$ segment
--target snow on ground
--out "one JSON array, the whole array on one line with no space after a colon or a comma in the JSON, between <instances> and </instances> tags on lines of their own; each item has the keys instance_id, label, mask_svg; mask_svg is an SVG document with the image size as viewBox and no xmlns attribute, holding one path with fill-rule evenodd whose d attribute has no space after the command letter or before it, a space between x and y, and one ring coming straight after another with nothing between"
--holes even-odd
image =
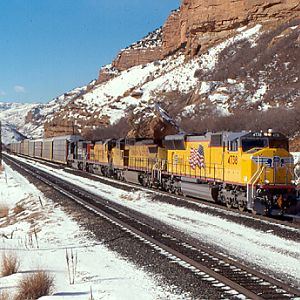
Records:
<instances>
[{"instance_id":1,"label":"snow on ground","mask_svg":"<svg viewBox=\"0 0 300 300\"><path fill-rule=\"evenodd\" d=\"M32 162L38 167L61 177L102 197L111 201L114 201L146 214L152 215L154 217L189 234L198 239L217 246L221 248L223 252L232 257L235 257L251 264L256 264L280 275L286 276L296 284L300 286L300 243L296 242L273 235L271 231L266 232L249 228L239 224L234 223L206 213L197 212L184 208L158 202L151 201L151 194L142 191L129 193L119 189L104 184L70 174L63 171L44 166L38 163Z\"/></svg>"},{"instance_id":2,"label":"snow on ground","mask_svg":"<svg viewBox=\"0 0 300 300\"><path fill-rule=\"evenodd\" d=\"M171 294L167 290L160 287L150 275L140 270L91 238L91 235L79 228L78 224L49 199L45 198L39 190L22 176L5 165L5 172L0 173L0 206L10 208L9 217L0 219L0 253L14 253L19 257L21 265L18 273L10 276L0 278L0 292L5 291L11 296L15 294L18 282L24 275L35 270L45 270L55 278L55 293L51 296L39 298L44 300L57 299L72 299L85 300L90 299L90 289L95 299L180 299L180 296ZM66 248L70 255L72 250L78 261L74 284L70 284L66 259ZM13 213L13 209L17 204L24 209L17 215Z\"/></svg>"}]
</instances>

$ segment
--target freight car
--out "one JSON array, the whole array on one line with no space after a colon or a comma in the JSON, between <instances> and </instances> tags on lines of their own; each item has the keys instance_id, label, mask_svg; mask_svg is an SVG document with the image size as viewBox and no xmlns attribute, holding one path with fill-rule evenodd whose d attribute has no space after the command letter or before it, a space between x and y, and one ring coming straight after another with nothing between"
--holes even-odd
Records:
<instances>
[{"instance_id":1,"label":"freight car","mask_svg":"<svg viewBox=\"0 0 300 300\"><path fill-rule=\"evenodd\" d=\"M67 164L69 159L73 159L75 149L74 145L82 139L79 135L69 135L67 136L63 136L51 138L32 140L25 140L21 142L11 143L8 147L12 153L21 154L27 156L44 159L48 161L55 162L63 164Z\"/></svg>"},{"instance_id":2,"label":"freight car","mask_svg":"<svg viewBox=\"0 0 300 300\"><path fill-rule=\"evenodd\" d=\"M293 163L293 158L289 151L287 138L280 133L266 132L234 132L207 133L203 135L180 134L167 136L161 141L157 141L142 139L138 140L126 139L111 139L94 142L80 140L80 137L61 137L43 140L42 158L62 163L67 163L71 166L79 169L151 187L158 188L173 193L202 198L244 210L248 210L261 214L285 213L286 209L296 204L296 187L294 182ZM16 149L13 145L10 149Z\"/></svg>"},{"instance_id":3,"label":"freight car","mask_svg":"<svg viewBox=\"0 0 300 300\"><path fill-rule=\"evenodd\" d=\"M38 139L33 141L34 143L34 153L33 157L38 158L42 158L43 141L42 139Z\"/></svg>"}]
</instances>

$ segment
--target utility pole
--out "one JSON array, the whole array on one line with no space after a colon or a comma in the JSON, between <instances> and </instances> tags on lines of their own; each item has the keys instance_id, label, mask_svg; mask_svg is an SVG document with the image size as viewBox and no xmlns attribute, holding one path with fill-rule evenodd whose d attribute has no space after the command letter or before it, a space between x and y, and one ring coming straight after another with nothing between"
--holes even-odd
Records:
<instances>
[{"instance_id":1,"label":"utility pole","mask_svg":"<svg viewBox=\"0 0 300 300\"><path fill-rule=\"evenodd\" d=\"M2 125L0 120L0 165L2 165Z\"/></svg>"}]
</instances>

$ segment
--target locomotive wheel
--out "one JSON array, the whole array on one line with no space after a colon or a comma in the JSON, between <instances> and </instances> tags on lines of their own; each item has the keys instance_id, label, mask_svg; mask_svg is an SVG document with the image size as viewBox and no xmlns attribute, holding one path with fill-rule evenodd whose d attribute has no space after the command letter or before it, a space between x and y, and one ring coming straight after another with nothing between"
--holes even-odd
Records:
<instances>
[{"instance_id":1,"label":"locomotive wheel","mask_svg":"<svg viewBox=\"0 0 300 300\"><path fill-rule=\"evenodd\" d=\"M141 181L142 182L142 186L147 187L147 178L143 177Z\"/></svg>"},{"instance_id":2,"label":"locomotive wheel","mask_svg":"<svg viewBox=\"0 0 300 300\"><path fill-rule=\"evenodd\" d=\"M226 202L226 207L230 209L231 207L232 209L232 203L231 199L228 199L227 197Z\"/></svg>"},{"instance_id":3,"label":"locomotive wheel","mask_svg":"<svg viewBox=\"0 0 300 300\"><path fill-rule=\"evenodd\" d=\"M257 215L257 211L253 209L251 211L253 215Z\"/></svg>"},{"instance_id":4,"label":"locomotive wheel","mask_svg":"<svg viewBox=\"0 0 300 300\"><path fill-rule=\"evenodd\" d=\"M240 202L239 201L238 206L239 211L244 212L246 208L245 205L245 203L244 202Z\"/></svg>"}]
</instances>

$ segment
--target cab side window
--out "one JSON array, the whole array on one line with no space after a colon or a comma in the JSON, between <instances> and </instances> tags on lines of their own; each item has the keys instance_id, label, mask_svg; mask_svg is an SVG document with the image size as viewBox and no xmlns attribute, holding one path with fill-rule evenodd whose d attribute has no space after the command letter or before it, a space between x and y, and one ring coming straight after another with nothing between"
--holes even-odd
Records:
<instances>
[{"instance_id":1,"label":"cab side window","mask_svg":"<svg viewBox=\"0 0 300 300\"><path fill-rule=\"evenodd\" d=\"M228 151L233 152L237 152L238 150L238 140L234 140L232 141L228 141L227 145Z\"/></svg>"}]
</instances>

